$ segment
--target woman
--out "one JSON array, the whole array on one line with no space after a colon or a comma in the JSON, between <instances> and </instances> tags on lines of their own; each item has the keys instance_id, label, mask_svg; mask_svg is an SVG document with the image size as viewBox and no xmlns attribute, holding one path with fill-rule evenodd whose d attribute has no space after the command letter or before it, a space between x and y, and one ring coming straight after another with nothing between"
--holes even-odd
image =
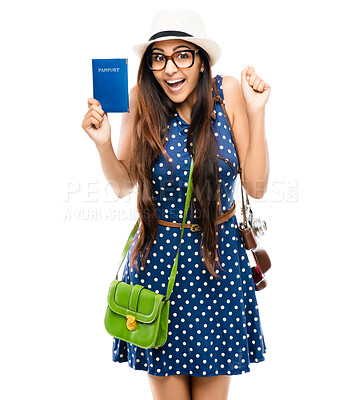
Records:
<instances>
[{"instance_id":1,"label":"woman","mask_svg":"<svg viewBox=\"0 0 361 400\"><path fill-rule=\"evenodd\" d=\"M241 169L245 189L250 196L260 199L267 189L269 170L268 150L264 130L264 114L271 87L257 76L253 67L245 67L241 74L241 82L230 76L212 78L211 67L220 57L220 49L214 41L206 38L202 21L193 11L160 11L153 20L150 39L134 48L141 58L136 86L130 91L130 112L123 116L121 132L117 153L112 149L110 124L97 99L88 99L89 109L81 125L95 143L100 155L103 171L114 192L121 198L128 195L138 183L137 205L141 223L127 257L122 280L132 284L139 284L159 293L165 292L179 243L179 228L185 203L191 154L194 158L193 183L193 200L189 209L181 247L176 280L171 297L167 343L160 348L144 349L114 338L113 343L113 362L126 362L134 369L147 371L154 399L192 400L222 400L227 399L231 375L249 372L249 363L263 361L266 350L250 267L234 211L234 194L237 172ZM226 116L221 104L223 98L225 103ZM196 223L197 229L188 229Z\"/></svg>"}]
</instances>

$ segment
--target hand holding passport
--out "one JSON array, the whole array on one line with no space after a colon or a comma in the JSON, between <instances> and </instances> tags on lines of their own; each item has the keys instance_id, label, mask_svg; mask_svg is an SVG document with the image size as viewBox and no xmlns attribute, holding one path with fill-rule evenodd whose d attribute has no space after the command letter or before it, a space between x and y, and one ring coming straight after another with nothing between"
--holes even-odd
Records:
<instances>
[{"instance_id":1,"label":"hand holding passport","mask_svg":"<svg viewBox=\"0 0 361 400\"><path fill-rule=\"evenodd\" d=\"M129 112L128 76L127 67L127 59L92 59L93 85L93 98L88 98L88 111L85 116L82 123L82 127L88 135L95 143L97 147L111 143L111 129L107 114L109 112Z\"/></svg>"},{"instance_id":2,"label":"hand holding passport","mask_svg":"<svg viewBox=\"0 0 361 400\"><path fill-rule=\"evenodd\" d=\"M111 129L107 114L103 110L100 103L95 98L88 98L88 111L85 115L82 123L82 127L88 135L95 143L97 147L100 146L102 147L107 144L111 144Z\"/></svg>"}]
</instances>

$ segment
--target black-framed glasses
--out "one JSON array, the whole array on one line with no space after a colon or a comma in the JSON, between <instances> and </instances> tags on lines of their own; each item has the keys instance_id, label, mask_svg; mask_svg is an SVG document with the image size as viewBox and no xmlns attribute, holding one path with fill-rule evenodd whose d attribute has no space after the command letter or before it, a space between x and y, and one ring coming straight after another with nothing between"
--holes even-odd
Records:
<instances>
[{"instance_id":1,"label":"black-framed glasses","mask_svg":"<svg viewBox=\"0 0 361 400\"><path fill-rule=\"evenodd\" d=\"M159 71L165 68L168 61L171 59L178 69L184 69L192 67L194 65L195 55L200 49L196 49L194 50L181 50L174 53L170 56L166 56L165 54L161 53L155 52L148 54L146 58L148 66L151 70L155 71Z\"/></svg>"}]
</instances>

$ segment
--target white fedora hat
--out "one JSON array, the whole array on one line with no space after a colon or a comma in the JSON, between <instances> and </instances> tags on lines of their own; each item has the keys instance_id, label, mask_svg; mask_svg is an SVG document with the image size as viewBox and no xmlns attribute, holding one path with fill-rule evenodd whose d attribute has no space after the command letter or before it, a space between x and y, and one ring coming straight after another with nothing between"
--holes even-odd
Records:
<instances>
[{"instance_id":1,"label":"white fedora hat","mask_svg":"<svg viewBox=\"0 0 361 400\"><path fill-rule=\"evenodd\" d=\"M206 51L210 58L210 63L212 67L221 56L221 50L218 44L214 41L207 38L203 22L199 15L193 11L183 9L181 10L163 10L158 12L154 17L151 26L149 39L147 42L135 45L133 49L137 56L141 58L148 46L152 43L163 40L176 39L181 39L193 43Z\"/></svg>"}]
</instances>

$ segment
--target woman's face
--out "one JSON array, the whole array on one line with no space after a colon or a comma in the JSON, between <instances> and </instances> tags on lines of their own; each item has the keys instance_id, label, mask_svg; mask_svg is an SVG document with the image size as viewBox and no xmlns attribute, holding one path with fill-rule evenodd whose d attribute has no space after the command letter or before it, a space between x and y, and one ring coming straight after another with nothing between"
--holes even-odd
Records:
<instances>
[{"instance_id":1,"label":"woman's face","mask_svg":"<svg viewBox=\"0 0 361 400\"><path fill-rule=\"evenodd\" d=\"M172 60L168 60L165 69L158 71L153 71L154 76L168 97L175 103L183 103L193 92L196 87L202 65L200 57L196 52L193 66L189 68L183 69L178 68L173 62ZM196 46L189 42L178 39L173 39L156 42L152 45L152 52L161 53L170 57L175 52L183 50L195 50Z\"/></svg>"}]
</instances>

